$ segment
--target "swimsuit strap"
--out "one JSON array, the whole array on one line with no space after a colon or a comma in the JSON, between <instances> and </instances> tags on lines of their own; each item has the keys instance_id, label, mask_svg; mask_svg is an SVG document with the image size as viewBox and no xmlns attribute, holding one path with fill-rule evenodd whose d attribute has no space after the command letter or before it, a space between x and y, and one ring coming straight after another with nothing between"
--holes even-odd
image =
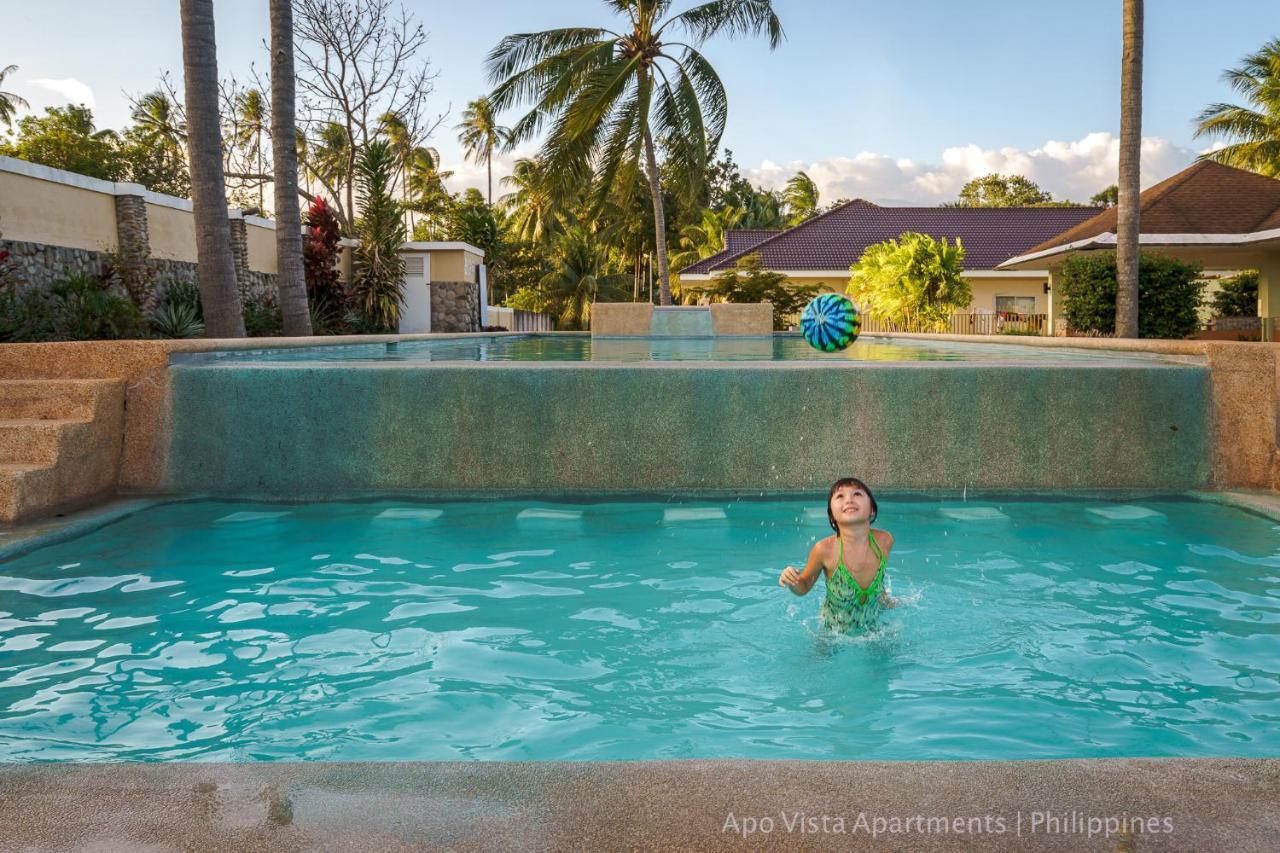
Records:
<instances>
[{"instance_id":1,"label":"swimsuit strap","mask_svg":"<svg viewBox=\"0 0 1280 853\"><path fill-rule=\"evenodd\" d=\"M844 570L846 576L853 585L864 597L876 589L883 575L886 563L886 558L869 529L868 537L870 544L879 558L879 564L876 575L865 589L856 581L843 561L843 541L837 532L837 537L840 547L838 563L836 571Z\"/></svg>"}]
</instances>

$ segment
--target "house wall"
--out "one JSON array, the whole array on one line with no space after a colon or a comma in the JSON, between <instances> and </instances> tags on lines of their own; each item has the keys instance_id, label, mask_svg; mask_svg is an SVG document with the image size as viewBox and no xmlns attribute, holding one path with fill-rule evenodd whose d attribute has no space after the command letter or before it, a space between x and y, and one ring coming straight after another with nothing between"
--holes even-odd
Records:
<instances>
[{"instance_id":1,"label":"house wall","mask_svg":"<svg viewBox=\"0 0 1280 853\"><path fill-rule=\"evenodd\" d=\"M1045 285L1048 281L1048 275L1029 275L1012 277L1001 277L965 276L971 287L972 295L969 311L995 311L997 295L1030 296L1035 298L1035 310L1031 313L1044 314L1048 312L1048 298L1045 292ZM823 291L845 293L849 279L830 276L817 276L813 277L793 276L787 280L798 285L819 285ZM700 283L690 282L694 286Z\"/></svg>"}]
</instances>

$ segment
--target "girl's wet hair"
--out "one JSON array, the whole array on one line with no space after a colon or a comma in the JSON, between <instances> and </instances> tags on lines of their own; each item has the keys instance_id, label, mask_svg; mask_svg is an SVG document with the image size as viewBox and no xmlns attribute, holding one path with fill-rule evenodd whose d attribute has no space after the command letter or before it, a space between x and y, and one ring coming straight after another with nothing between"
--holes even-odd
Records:
<instances>
[{"instance_id":1,"label":"girl's wet hair","mask_svg":"<svg viewBox=\"0 0 1280 853\"><path fill-rule=\"evenodd\" d=\"M838 480L832 485L829 491L827 501L827 515L832 529L839 533L839 529L831 509L831 500L839 489L849 486L859 488L865 492L868 497L871 506L870 523L874 523L878 515L878 505L873 493L867 485L859 479L854 477L846 477Z\"/></svg>"}]
</instances>

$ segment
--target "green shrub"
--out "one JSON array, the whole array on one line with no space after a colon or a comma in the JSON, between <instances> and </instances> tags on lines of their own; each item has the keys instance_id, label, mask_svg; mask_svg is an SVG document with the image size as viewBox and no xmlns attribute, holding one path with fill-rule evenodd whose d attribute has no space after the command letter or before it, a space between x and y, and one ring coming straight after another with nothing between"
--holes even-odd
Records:
<instances>
[{"instance_id":1,"label":"green shrub","mask_svg":"<svg viewBox=\"0 0 1280 853\"><path fill-rule=\"evenodd\" d=\"M1212 295L1210 303L1214 317L1256 316L1258 307L1259 277L1258 270L1250 270L1229 278L1222 279L1219 283L1220 289Z\"/></svg>"},{"instance_id":2,"label":"green shrub","mask_svg":"<svg viewBox=\"0 0 1280 853\"><path fill-rule=\"evenodd\" d=\"M259 296L251 296L246 298L243 305L243 314L247 336L251 337L272 336L279 336L283 330L283 319L282 312L275 300L269 293Z\"/></svg>"},{"instance_id":3,"label":"green shrub","mask_svg":"<svg viewBox=\"0 0 1280 853\"><path fill-rule=\"evenodd\" d=\"M709 293L731 303L751 303L770 302L773 307L773 325L775 331L785 331L787 319L803 310L808 301L817 295L819 288L815 285L793 285L788 283L786 275L764 268L760 254L751 254L738 261L734 269L721 272L713 278Z\"/></svg>"},{"instance_id":4,"label":"green shrub","mask_svg":"<svg viewBox=\"0 0 1280 853\"><path fill-rule=\"evenodd\" d=\"M27 288L21 289L15 284L0 286L0 343L19 342L37 342L53 339L52 313L44 295L33 289Z\"/></svg>"},{"instance_id":5,"label":"green shrub","mask_svg":"<svg viewBox=\"0 0 1280 853\"><path fill-rule=\"evenodd\" d=\"M951 314L969 306L972 296L970 285L963 277L964 248L959 241L954 244L919 233L907 232L898 238L867 247L858 263L852 266L848 292L860 309L871 318L900 325L906 328L945 330Z\"/></svg>"},{"instance_id":6,"label":"green shrub","mask_svg":"<svg viewBox=\"0 0 1280 853\"><path fill-rule=\"evenodd\" d=\"M1182 339L1197 331L1200 325L1198 314L1204 282L1199 280L1201 266L1162 255L1143 253L1140 260L1139 291L1139 337ZM1065 261L1057 287L1063 303L1063 317L1073 331L1106 335L1114 335L1117 280L1115 253L1078 254Z\"/></svg>"},{"instance_id":7,"label":"green shrub","mask_svg":"<svg viewBox=\"0 0 1280 853\"><path fill-rule=\"evenodd\" d=\"M170 302L166 301L153 310L148 318L152 330L163 338L191 338L203 336L205 330L204 324L197 313L197 306L189 302Z\"/></svg>"},{"instance_id":8,"label":"green shrub","mask_svg":"<svg viewBox=\"0 0 1280 853\"><path fill-rule=\"evenodd\" d=\"M143 337L146 329L144 318L131 301L112 292L109 280L85 274L76 274L57 282L50 289L48 302L52 317L53 334L56 338L66 340L126 339Z\"/></svg>"}]
</instances>

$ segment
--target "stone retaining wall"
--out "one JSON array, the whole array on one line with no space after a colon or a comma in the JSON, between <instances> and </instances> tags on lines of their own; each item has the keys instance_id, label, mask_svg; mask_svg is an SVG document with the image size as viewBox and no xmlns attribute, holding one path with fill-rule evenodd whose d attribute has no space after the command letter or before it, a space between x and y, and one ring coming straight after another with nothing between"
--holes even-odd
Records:
<instances>
[{"instance_id":1,"label":"stone retaining wall","mask_svg":"<svg viewBox=\"0 0 1280 853\"><path fill-rule=\"evenodd\" d=\"M479 286L471 282L431 282L431 328L433 332L474 332L480 330Z\"/></svg>"}]
</instances>

